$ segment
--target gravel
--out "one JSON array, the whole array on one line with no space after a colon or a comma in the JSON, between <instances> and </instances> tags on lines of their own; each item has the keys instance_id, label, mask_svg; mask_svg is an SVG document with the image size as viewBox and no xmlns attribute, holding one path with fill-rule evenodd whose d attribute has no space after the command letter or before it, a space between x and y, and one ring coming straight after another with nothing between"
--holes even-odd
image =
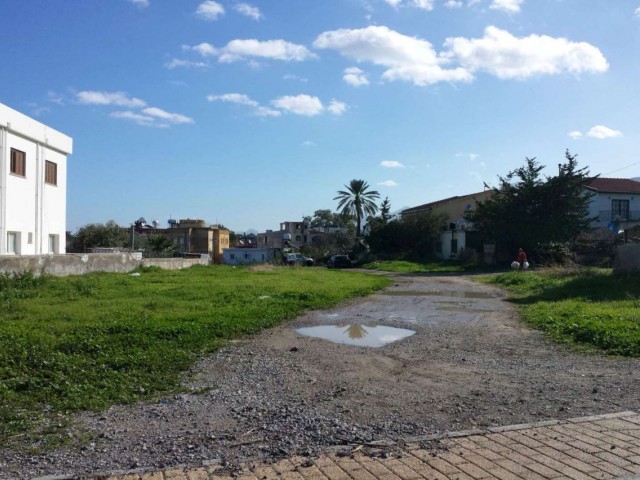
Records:
<instances>
[{"instance_id":1,"label":"gravel","mask_svg":"<svg viewBox=\"0 0 640 480\"><path fill-rule=\"evenodd\" d=\"M500 291L465 277L396 276L394 285L383 295L373 295L328 311L311 312L297 320L234 343L201 361L184 377L184 393L130 406L115 406L104 412L75 415L66 431L67 443L55 449L43 449L39 441L18 439L0 452L0 479L17 479L66 474L81 476L100 473L219 462L230 467L245 459L276 460L293 454L308 456L310 461L329 446L375 445L379 441L397 441L444 432L640 409L640 360L584 354L550 342L541 334L524 326ZM416 330L416 335L380 348L356 347L298 335L294 328L330 324L347 326L357 324L366 326L384 325Z\"/></svg>"}]
</instances>

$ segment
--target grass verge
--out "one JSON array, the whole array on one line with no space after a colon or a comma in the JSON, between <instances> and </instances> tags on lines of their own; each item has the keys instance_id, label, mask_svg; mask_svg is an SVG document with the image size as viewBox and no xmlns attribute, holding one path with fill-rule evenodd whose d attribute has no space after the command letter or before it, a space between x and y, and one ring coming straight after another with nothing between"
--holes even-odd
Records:
<instances>
[{"instance_id":1,"label":"grass verge","mask_svg":"<svg viewBox=\"0 0 640 480\"><path fill-rule=\"evenodd\" d=\"M615 275L608 269L565 269L557 268L532 272L512 272L486 277L486 281L502 286L514 294L512 301L518 305L525 320L531 325L547 332L558 341L593 347L605 353L636 357L640 357L640 277L636 275Z\"/></svg>"},{"instance_id":2,"label":"grass verge","mask_svg":"<svg viewBox=\"0 0 640 480\"><path fill-rule=\"evenodd\" d=\"M464 267L454 262L438 261L440 262L421 262L402 260L388 260L386 261L378 261L365 264L362 268L373 270L377 270L398 273L433 273L464 272Z\"/></svg>"},{"instance_id":3,"label":"grass verge","mask_svg":"<svg viewBox=\"0 0 640 480\"><path fill-rule=\"evenodd\" d=\"M149 268L138 271L139 275L101 273L61 278L46 277L36 278L28 274L15 277L0 276L0 443L15 435L43 428L60 414L82 410L100 410L117 403L126 403L178 388L180 376L198 357L216 350L228 339L258 331L300 314L303 310L328 307L346 299L368 294L387 285L388 279L351 272L296 268L238 268L215 266L172 271Z\"/></svg>"}]
</instances>

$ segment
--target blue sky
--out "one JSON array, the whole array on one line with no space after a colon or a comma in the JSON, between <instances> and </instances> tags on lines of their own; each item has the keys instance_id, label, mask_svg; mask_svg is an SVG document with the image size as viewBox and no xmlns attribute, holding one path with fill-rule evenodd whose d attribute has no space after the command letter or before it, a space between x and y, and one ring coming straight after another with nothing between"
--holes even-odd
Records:
<instances>
[{"instance_id":1,"label":"blue sky","mask_svg":"<svg viewBox=\"0 0 640 480\"><path fill-rule=\"evenodd\" d=\"M190 217L223 224L236 231L276 229L281 221L296 220L318 209L336 208L335 193L352 178L363 178L391 202L392 210L483 190L483 181L495 186L498 178L535 156L553 172L568 147L592 173L626 178L640 176L640 0L173 0L0 0L3 21L0 101L74 138L75 152L69 159L68 229L113 219L126 226L143 215L147 220Z\"/></svg>"}]
</instances>

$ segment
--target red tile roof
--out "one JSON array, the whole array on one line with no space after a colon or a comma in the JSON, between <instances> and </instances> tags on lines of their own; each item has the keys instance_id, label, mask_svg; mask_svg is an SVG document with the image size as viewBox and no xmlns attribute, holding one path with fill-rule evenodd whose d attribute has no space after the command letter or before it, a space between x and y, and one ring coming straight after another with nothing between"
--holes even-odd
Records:
<instances>
[{"instance_id":1,"label":"red tile roof","mask_svg":"<svg viewBox=\"0 0 640 480\"><path fill-rule=\"evenodd\" d=\"M629 179L617 178L595 178L588 182L585 186L591 190L600 193L629 193L640 194L640 182Z\"/></svg>"}]
</instances>

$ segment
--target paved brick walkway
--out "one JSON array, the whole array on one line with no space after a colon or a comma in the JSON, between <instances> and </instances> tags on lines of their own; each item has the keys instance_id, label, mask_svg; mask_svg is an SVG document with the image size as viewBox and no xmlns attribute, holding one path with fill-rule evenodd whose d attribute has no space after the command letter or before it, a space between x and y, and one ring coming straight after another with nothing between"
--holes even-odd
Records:
<instances>
[{"instance_id":1,"label":"paved brick walkway","mask_svg":"<svg viewBox=\"0 0 640 480\"><path fill-rule=\"evenodd\" d=\"M512 480L640 478L640 414L632 411L613 414L495 428L484 431L459 432L430 437L388 451L393 453L386 458L373 457L354 447L353 453L345 455L344 450L328 452L311 462L307 458L295 457L272 464L249 462L242 465L243 471L235 480L419 480L423 479L444 480L480 480L489 479ZM218 465L198 468L179 468L149 473L131 473L106 477L107 480L232 480Z\"/></svg>"}]
</instances>

